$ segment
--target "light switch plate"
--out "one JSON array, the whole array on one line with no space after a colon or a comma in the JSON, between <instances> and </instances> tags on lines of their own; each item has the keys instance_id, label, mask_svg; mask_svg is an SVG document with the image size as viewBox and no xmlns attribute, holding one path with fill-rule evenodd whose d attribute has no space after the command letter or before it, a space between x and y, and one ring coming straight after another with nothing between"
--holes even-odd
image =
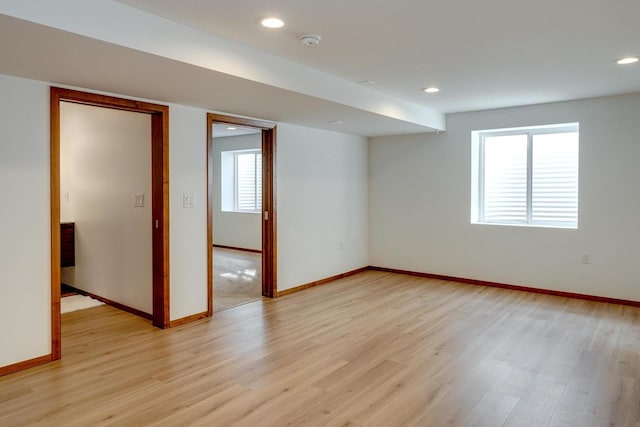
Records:
<instances>
[{"instance_id":1,"label":"light switch plate","mask_svg":"<svg viewBox=\"0 0 640 427\"><path fill-rule=\"evenodd\" d=\"M134 194L134 207L144 207L144 194Z\"/></svg>"},{"instance_id":2,"label":"light switch plate","mask_svg":"<svg viewBox=\"0 0 640 427\"><path fill-rule=\"evenodd\" d=\"M193 194L183 194L183 208L195 208L196 206L196 196Z\"/></svg>"}]
</instances>

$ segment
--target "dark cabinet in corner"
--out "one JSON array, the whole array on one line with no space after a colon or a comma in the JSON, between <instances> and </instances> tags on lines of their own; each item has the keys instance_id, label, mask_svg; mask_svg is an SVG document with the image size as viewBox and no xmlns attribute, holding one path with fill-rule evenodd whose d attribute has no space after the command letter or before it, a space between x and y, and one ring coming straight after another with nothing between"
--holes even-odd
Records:
<instances>
[{"instance_id":1,"label":"dark cabinet in corner","mask_svg":"<svg viewBox=\"0 0 640 427\"><path fill-rule=\"evenodd\" d=\"M61 257L61 267L70 267L75 266L75 223L61 223L60 227Z\"/></svg>"}]
</instances>

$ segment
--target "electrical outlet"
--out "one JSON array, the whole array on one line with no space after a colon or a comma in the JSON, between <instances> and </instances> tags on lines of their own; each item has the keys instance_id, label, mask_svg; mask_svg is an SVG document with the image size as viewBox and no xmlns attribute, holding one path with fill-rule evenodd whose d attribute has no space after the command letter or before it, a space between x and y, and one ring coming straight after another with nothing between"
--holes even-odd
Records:
<instances>
[{"instance_id":1,"label":"electrical outlet","mask_svg":"<svg viewBox=\"0 0 640 427\"><path fill-rule=\"evenodd\" d=\"M591 264L591 255L589 254L583 253L581 256L581 263L584 264Z\"/></svg>"}]
</instances>

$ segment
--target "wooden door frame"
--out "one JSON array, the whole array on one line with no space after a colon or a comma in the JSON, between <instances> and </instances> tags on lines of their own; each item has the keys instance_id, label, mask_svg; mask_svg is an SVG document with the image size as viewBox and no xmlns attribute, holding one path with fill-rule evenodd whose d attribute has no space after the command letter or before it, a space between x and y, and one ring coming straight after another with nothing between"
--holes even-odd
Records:
<instances>
[{"instance_id":1,"label":"wooden door frame","mask_svg":"<svg viewBox=\"0 0 640 427\"><path fill-rule=\"evenodd\" d=\"M148 114L151 114L152 154L152 221L158 225L153 228L152 248L153 256L153 311L152 318L154 326L161 328L170 327L169 303L170 279L169 270L169 107L162 105L56 87L50 87L50 174L51 216L51 295L52 359L56 360L61 358L60 268L60 102L63 101L87 105Z\"/></svg>"},{"instance_id":2,"label":"wooden door frame","mask_svg":"<svg viewBox=\"0 0 640 427\"><path fill-rule=\"evenodd\" d=\"M277 295L277 275L276 210L276 132L277 128L276 124L271 122L211 113L207 113L207 244L208 278L207 290L208 298L208 315L213 315L213 184L213 129L214 124L235 125L262 130L262 149L263 167L262 178L263 182L262 209L262 295L274 299Z\"/></svg>"}]
</instances>

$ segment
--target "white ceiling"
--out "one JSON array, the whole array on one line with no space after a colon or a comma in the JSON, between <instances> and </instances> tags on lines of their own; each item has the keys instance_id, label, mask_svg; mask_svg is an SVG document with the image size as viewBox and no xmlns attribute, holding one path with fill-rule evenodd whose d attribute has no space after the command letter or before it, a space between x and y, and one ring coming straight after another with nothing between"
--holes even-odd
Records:
<instances>
[{"instance_id":1,"label":"white ceiling","mask_svg":"<svg viewBox=\"0 0 640 427\"><path fill-rule=\"evenodd\" d=\"M238 1L168 0L118 0L124 3L164 17L274 54L354 82L372 79L377 90L448 113L634 92L640 91L640 65L621 68L612 61L628 55L640 55L640 0L634 0L351 0L248 0ZM277 15L287 23L282 30L268 30L258 25L260 17ZM323 38L318 49L304 48L297 38L304 33L319 33ZM426 95L418 90L429 85L440 86L441 92L435 95Z\"/></svg>"},{"instance_id":2,"label":"white ceiling","mask_svg":"<svg viewBox=\"0 0 640 427\"><path fill-rule=\"evenodd\" d=\"M445 113L504 107L635 92L640 92L640 64L620 67L613 60L628 55L640 55L640 0L563 0L559 1L501 0L400 0L393 2L377 0L272 0L267 4L257 0L227 2L198 0L56 0L0 0L0 73L148 99L195 106L214 111L368 136L445 130ZM288 23L282 30L266 30L258 22L266 15L278 15ZM297 38L304 33L321 33L323 43L316 49L304 48ZM418 89L432 85L441 87L440 94L426 95ZM374 80L375 86L357 84L363 80ZM329 124L336 119L345 123Z\"/></svg>"}]
</instances>

